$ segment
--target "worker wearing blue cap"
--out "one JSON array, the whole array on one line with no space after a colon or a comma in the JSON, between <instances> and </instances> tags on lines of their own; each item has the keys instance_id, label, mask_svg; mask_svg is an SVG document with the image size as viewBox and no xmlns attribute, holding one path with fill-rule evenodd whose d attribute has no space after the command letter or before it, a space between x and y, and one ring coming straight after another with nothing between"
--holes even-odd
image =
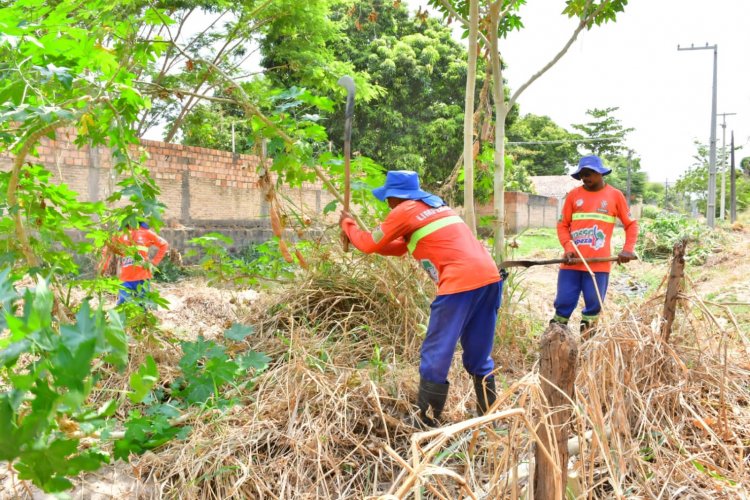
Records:
<instances>
[{"instance_id":1,"label":"worker wearing blue cap","mask_svg":"<svg viewBox=\"0 0 750 500\"><path fill-rule=\"evenodd\" d=\"M571 175L574 179L581 180L583 185L570 191L565 200L561 216L557 226L558 237L566 260L609 257L611 253L611 240L616 221L620 220L625 230L627 240L618 256L618 263L625 263L636 258L634 251L638 233L638 224L631 216L625 197L621 191L604 182L604 176L611 174L611 169L605 166L599 156L591 155L581 157L577 168ZM584 339L588 338L601 310L606 294L611 263L607 262L562 263L559 271L556 297L554 302L555 314L551 322L566 325L577 305L582 294L585 305L582 312L581 333Z\"/></svg>"}]
</instances>

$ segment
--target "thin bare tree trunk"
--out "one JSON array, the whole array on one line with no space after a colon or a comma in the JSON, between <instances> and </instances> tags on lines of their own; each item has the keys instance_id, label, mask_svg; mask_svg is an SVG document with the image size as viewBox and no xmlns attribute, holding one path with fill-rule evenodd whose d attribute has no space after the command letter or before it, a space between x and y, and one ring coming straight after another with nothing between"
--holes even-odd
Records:
<instances>
[{"instance_id":1,"label":"thin bare tree trunk","mask_svg":"<svg viewBox=\"0 0 750 500\"><path fill-rule=\"evenodd\" d=\"M508 109L505 104L503 89L502 68L498 42L498 26L500 15L499 11L500 3L495 1L490 8L490 60L492 71L492 93L495 111L494 166L494 180L493 184L494 194L493 200L495 220L494 235L495 233L494 252L495 261L499 263L504 259L505 242L504 176L505 122Z\"/></svg>"},{"instance_id":2,"label":"thin bare tree trunk","mask_svg":"<svg viewBox=\"0 0 750 500\"><path fill-rule=\"evenodd\" d=\"M474 133L474 98L476 79L477 57L478 15L479 17L478 0L470 0L470 6L468 56L464 125L464 146L463 150L464 166L464 221L476 235L476 225L474 201L474 157L473 153Z\"/></svg>"},{"instance_id":3,"label":"thin bare tree trunk","mask_svg":"<svg viewBox=\"0 0 750 500\"><path fill-rule=\"evenodd\" d=\"M662 337L665 343L668 343L676 312L677 298L680 291L682 282L684 278L685 254L686 241L684 240L675 244L673 248L673 255L670 274L668 282L664 307L662 316L664 322L662 326Z\"/></svg>"}]
</instances>

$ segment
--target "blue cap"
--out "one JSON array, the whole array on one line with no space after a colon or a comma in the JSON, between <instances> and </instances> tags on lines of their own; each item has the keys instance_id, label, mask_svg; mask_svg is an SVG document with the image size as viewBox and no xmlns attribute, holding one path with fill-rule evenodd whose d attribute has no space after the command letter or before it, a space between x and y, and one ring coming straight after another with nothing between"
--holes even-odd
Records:
<instances>
[{"instance_id":1,"label":"blue cap","mask_svg":"<svg viewBox=\"0 0 750 500\"><path fill-rule=\"evenodd\" d=\"M588 155L590 156L585 156L580 159L577 170L570 175L576 180L580 180L580 172L585 168L589 169L598 173L602 175L608 175L612 170L608 168L603 165L601 158L595 155Z\"/></svg>"},{"instance_id":2,"label":"blue cap","mask_svg":"<svg viewBox=\"0 0 750 500\"><path fill-rule=\"evenodd\" d=\"M435 195L420 189L418 174L412 171L388 171L386 175L386 181L384 185L372 190L373 195L379 200L384 201L390 197L403 199L416 200L421 201L434 208L445 205L442 199Z\"/></svg>"}]
</instances>

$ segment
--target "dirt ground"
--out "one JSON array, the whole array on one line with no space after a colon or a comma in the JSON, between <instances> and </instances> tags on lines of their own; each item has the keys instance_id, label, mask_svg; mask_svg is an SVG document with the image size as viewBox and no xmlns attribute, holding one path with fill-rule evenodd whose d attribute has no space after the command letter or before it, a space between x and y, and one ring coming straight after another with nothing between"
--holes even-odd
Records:
<instances>
[{"instance_id":1,"label":"dirt ground","mask_svg":"<svg viewBox=\"0 0 750 500\"><path fill-rule=\"evenodd\" d=\"M199 280L187 280L172 284L158 284L159 291L170 303L169 309L157 312L163 329L176 338L189 339L202 335L208 338L216 337L238 319L250 304L260 296L256 291L229 292L206 287ZM741 327L747 334L750 318L750 232L734 232L732 242L720 252L713 255L701 266L687 268L688 294L694 294L704 301L720 304L732 311L741 323ZM137 479L141 471L129 464L119 462L78 478L75 490L69 493L72 498L97 500L128 498L151 498L155 496L153 486L145 485ZM517 312L545 321L552 316L557 273L557 266L536 266L523 270L515 270L509 282L519 283L512 299L518 301ZM634 261L625 266L616 266L612 273L610 289L607 300L617 304L639 301L652 293L669 271L667 261L651 262ZM4 465L0 470L0 499L21 498L45 499L54 497L41 493L29 484L19 484ZM536 259L554 258L560 255L556 251L546 251L530 257ZM580 317L580 307L572 318L572 323L577 322Z\"/></svg>"}]
</instances>

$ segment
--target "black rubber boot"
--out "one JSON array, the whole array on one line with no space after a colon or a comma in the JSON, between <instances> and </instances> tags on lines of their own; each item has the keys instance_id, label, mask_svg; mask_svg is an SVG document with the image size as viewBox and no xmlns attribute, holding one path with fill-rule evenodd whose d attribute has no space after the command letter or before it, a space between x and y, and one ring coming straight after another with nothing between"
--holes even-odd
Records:
<instances>
[{"instance_id":1,"label":"black rubber boot","mask_svg":"<svg viewBox=\"0 0 750 500\"><path fill-rule=\"evenodd\" d=\"M550 318L549 325L558 324L564 327L567 327L568 323L568 319L567 318L563 318L556 315L556 316L551 319Z\"/></svg>"},{"instance_id":2,"label":"black rubber boot","mask_svg":"<svg viewBox=\"0 0 750 500\"><path fill-rule=\"evenodd\" d=\"M496 398L495 380L494 376L483 377L474 375L472 376L477 399L477 412L479 416L485 415L487 413L487 409L495 402Z\"/></svg>"},{"instance_id":3,"label":"black rubber boot","mask_svg":"<svg viewBox=\"0 0 750 500\"><path fill-rule=\"evenodd\" d=\"M444 408L449 388L449 383L440 384L428 381L424 379L420 379L419 390L417 400L417 405L419 409L419 416L423 425L429 427L436 427L439 425L438 420Z\"/></svg>"},{"instance_id":4,"label":"black rubber boot","mask_svg":"<svg viewBox=\"0 0 750 500\"><path fill-rule=\"evenodd\" d=\"M594 324L586 321L581 321L580 326L580 333L582 341L587 341L593 336L595 332L594 328Z\"/></svg>"}]
</instances>

